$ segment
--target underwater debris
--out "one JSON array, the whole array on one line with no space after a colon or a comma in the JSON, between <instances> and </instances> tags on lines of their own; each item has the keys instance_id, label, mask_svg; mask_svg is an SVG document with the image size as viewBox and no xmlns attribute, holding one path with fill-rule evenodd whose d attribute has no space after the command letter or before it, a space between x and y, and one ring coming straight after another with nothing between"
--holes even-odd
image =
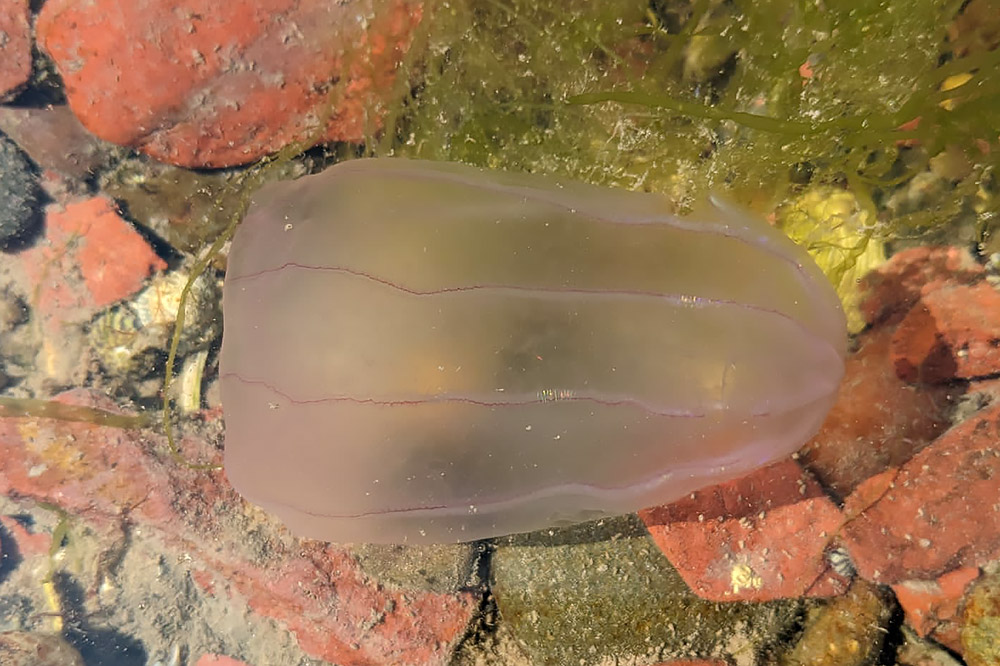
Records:
<instances>
[{"instance_id":1,"label":"underwater debris","mask_svg":"<svg viewBox=\"0 0 1000 666\"><path fill-rule=\"evenodd\" d=\"M0 633L0 662L6 666L85 666L81 656L66 640L56 633L29 632L23 631L8 631Z\"/></svg>"},{"instance_id":2,"label":"underwater debris","mask_svg":"<svg viewBox=\"0 0 1000 666\"><path fill-rule=\"evenodd\" d=\"M141 379L154 373L168 346L178 314L181 293L190 278L187 271L179 270L154 277L148 286L130 300L113 306L102 312L91 324L89 341L102 366L112 375L121 378ZM179 346L179 357L206 350L212 342L221 332L221 319L219 315L220 286L214 277L203 274L192 281L185 312L185 325L181 334ZM208 354L200 361L202 369Z\"/></svg>"}]
</instances>

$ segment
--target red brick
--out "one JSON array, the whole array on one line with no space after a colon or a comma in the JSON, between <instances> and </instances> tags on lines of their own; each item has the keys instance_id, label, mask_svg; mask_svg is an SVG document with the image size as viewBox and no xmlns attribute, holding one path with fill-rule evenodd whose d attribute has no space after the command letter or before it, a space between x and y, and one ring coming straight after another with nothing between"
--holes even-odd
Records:
<instances>
[{"instance_id":1,"label":"red brick","mask_svg":"<svg viewBox=\"0 0 1000 666\"><path fill-rule=\"evenodd\" d=\"M826 486L840 497L845 497L861 482L873 475L902 464L941 433L946 428L946 413L950 406L948 395L954 390L947 387L914 387L896 377L889 356L889 347L892 331L891 326L879 325L859 336L859 349L848 357L844 379L839 390L837 400L820 431L800 452L800 462Z\"/></svg>"},{"instance_id":2,"label":"red brick","mask_svg":"<svg viewBox=\"0 0 1000 666\"><path fill-rule=\"evenodd\" d=\"M860 307L868 324L898 322L917 301L925 288L933 286L943 280L957 281L961 283L971 283L981 278L985 271L972 257L967 250L955 247L917 247L904 250L892 256L889 261L863 278L860 284L867 294Z\"/></svg>"},{"instance_id":3,"label":"red brick","mask_svg":"<svg viewBox=\"0 0 1000 666\"><path fill-rule=\"evenodd\" d=\"M32 304L39 309L42 318L54 317L62 321L86 321L97 310L123 299L138 291L147 277L155 271L165 269L166 265L132 226L119 215L111 201L102 197L95 197L61 206L53 205L47 209L45 238L33 248L17 255L31 283L37 287L37 298Z\"/></svg>"},{"instance_id":4,"label":"red brick","mask_svg":"<svg viewBox=\"0 0 1000 666\"><path fill-rule=\"evenodd\" d=\"M937 382L984 377L1000 372L1000 293L985 281L973 285L943 284L923 294L898 327L892 341L892 355L897 374L906 381Z\"/></svg>"},{"instance_id":5,"label":"red brick","mask_svg":"<svg viewBox=\"0 0 1000 666\"><path fill-rule=\"evenodd\" d=\"M206 654L201 656L195 664L195 666L252 666L245 662L226 656L214 654Z\"/></svg>"},{"instance_id":6,"label":"red brick","mask_svg":"<svg viewBox=\"0 0 1000 666\"><path fill-rule=\"evenodd\" d=\"M846 500L844 510L847 521L841 533L860 573L864 578L878 583L894 584L913 579L930 580L962 567L977 567L1000 555L1000 452L995 445L1000 439L1000 408L999 404L976 413L964 422L952 428L898 469L874 476L859 486Z\"/></svg>"},{"instance_id":7,"label":"red brick","mask_svg":"<svg viewBox=\"0 0 1000 666\"><path fill-rule=\"evenodd\" d=\"M217 167L246 163L298 142L304 148L321 141L360 140L373 129L393 93L396 73L424 8L419 0L378 0L374 5L316 0L232 0L221 4L212 0L91 0L48 0L39 14L36 30L39 42L52 58L64 80L70 106L88 128L102 139L137 148L161 161L184 166Z\"/></svg>"},{"instance_id":8,"label":"red brick","mask_svg":"<svg viewBox=\"0 0 1000 666\"><path fill-rule=\"evenodd\" d=\"M52 542L51 534L43 533L33 533L13 517L4 515L0 517L0 523L9 535L20 556L48 555Z\"/></svg>"},{"instance_id":9,"label":"red brick","mask_svg":"<svg viewBox=\"0 0 1000 666\"><path fill-rule=\"evenodd\" d=\"M955 570L930 581L903 581L892 586L898 600L904 611L907 624L911 627L922 637L930 637L956 651L961 651L959 607L967 589L980 575L979 568L968 567Z\"/></svg>"},{"instance_id":10,"label":"red brick","mask_svg":"<svg viewBox=\"0 0 1000 666\"><path fill-rule=\"evenodd\" d=\"M31 29L29 21L29 0L0 0L0 101L14 92L30 78L32 64L31 43Z\"/></svg>"},{"instance_id":11,"label":"red brick","mask_svg":"<svg viewBox=\"0 0 1000 666\"><path fill-rule=\"evenodd\" d=\"M790 459L766 467L740 479L701 490L680 501L639 512L654 540L694 592L704 598L714 600L767 600L805 595L824 596L843 592L847 582L830 572L824 553L842 520L840 511L824 494L821 488Z\"/></svg>"}]
</instances>

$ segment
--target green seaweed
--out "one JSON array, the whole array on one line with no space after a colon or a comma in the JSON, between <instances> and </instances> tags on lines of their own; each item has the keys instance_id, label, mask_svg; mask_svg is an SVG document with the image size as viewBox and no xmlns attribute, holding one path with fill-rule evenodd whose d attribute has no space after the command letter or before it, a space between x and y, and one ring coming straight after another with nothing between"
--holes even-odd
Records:
<instances>
[{"instance_id":1,"label":"green seaweed","mask_svg":"<svg viewBox=\"0 0 1000 666\"><path fill-rule=\"evenodd\" d=\"M947 31L963 3L924 0L902 6L863 4L845 0L823 3L764 0L673 2L614 0L605 3L573 2L542 6L525 0L472 0L440 3L427 20L427 58L410 72L416 84L400 120L392 129L394 153L433 159L457 160L490 167L561 173L594 181L663 191L685 199L709 190L764 191L769 199L781 199L792 185L788 175L795 165L810 164L814 182L847 184L860 197L877 203L925 168L928 160L947 146L956 145L972 155L982 140L994 145L992 152L974 155L978 164L997 164L996 127L1000 126L1000 51L949 42ZM700 40L712 40L716 53L733 54L716 71L693 78ZM961 74L972 74L958 88L942 90L943 83ZM903 150L919 153L919 159L900 159ZM805 79L800 68L808 63L811 71Z\"/></svg>"},{"instance_id":2,"label":"green seaweed","mask_svg":"<svg viewBox=\"0 0 1000 666\"><path fill-rule=\"evenodd\" d=\"M68 404L52 400L0 396L0 417L7 418L29 417L91 423L95 425L129 429L148 427L153 421L145 414L123 414L86 406Z\"/></svg>"}]
</instances>

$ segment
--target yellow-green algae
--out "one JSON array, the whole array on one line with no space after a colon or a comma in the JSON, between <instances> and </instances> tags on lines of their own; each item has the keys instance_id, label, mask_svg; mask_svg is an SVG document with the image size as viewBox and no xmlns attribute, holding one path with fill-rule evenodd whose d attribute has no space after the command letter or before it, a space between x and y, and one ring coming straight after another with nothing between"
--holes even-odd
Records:
<instances>
[{"instance_id":1,"label":"yellow-green algae","mask_svg":"<svg viewBox=\"0 0 1000 666\"><path fill-rule=\"evenodd\" d=\"M849 331L858 333L866 323L858 310L862 294L856 289L857 279L884 262L886 257L883 243L870 241L876 230L875 216L870 207L863 205L850 190L822 185L811 188L800 195L789 199L776 209L776 224L791 238L805 247L825 270L840 294L847 314Z\"/></svg>"},{"instance_id":2,"label":"yellow-green algae","mask_svg":"<svg viewBox=\"0 0 1000 666\"><path fill-rule=\"evenodd\" d=\"M975 581L965 595L962 611L962 622L960 635L964 658L969 666L988 666L1000 663L1000 573L993 568Z\"/></svg>"}]
</instances>

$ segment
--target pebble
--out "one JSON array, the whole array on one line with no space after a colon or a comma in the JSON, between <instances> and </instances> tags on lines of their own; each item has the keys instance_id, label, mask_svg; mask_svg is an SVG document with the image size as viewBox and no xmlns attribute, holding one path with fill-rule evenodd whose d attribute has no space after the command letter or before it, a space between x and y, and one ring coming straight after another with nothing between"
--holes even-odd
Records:
<instances>
[{"instance_id":1,"label":"pebble","mask_svg":"<svg viewBox=\"0 0 1000 666\"><path fill-rule=\"evenodd\" d=\"M41 216L40 212L41 198L41 191L28 160L15 143L0 133L0 201L5 202L0 208L0 249L8 250L15 249L28 241L34 232L40 228Z\"/></svg>"}]
</instances>

